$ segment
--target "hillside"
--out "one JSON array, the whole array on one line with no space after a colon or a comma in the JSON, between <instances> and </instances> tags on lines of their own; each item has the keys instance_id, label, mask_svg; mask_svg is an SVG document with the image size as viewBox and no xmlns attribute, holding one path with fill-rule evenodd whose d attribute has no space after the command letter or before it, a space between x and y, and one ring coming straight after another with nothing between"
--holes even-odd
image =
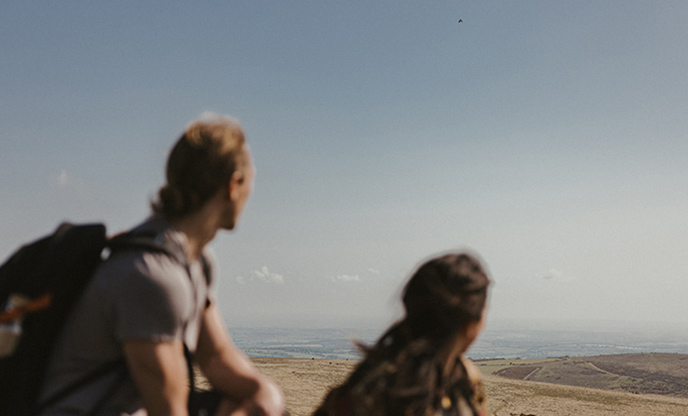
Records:
<instances>
[{"instance_id":1,"label":"hillside","mask_svg":"<svg viewBox=\"0 0 688 416\"><path fill-rule=\"evenodd\" d=\"M590 357L569 357L525 360L480 360L476 362L483 373L514 379L593 388L643 394L656 394L688 398L688 355L657 353L638 354L603 355Z\"/></svg>"},{"instance_id":2,"label":"hillside","mask_svg":"<svg viewBox=\"0 0 688 416\"><path fill-rule=\"evenodd\" d=\"M625 416L645 416L655 414L666 416L688 416L688 399L670 396L646 395L569 386L538 382L517 380L491 375L485 375L485 383L492 416L515 416L524 415L547 416L551 415L564 416L615 416L621 414ZM287 398L287 404L292 416L309 416L330 387L340 382L349 374L356 362L340 360L258 358L253 361L261 371L275 379L282 388ZM610 356L606 365L615 364L616 356ZM625 365L636 361L627 356L629 360L619 359ZM484 371L489 369L484 361L479 363ZM663 357L655 357L662 363L668 363ZM640 368L640 359L636 367Z\"/></svg>"}]
</instances>

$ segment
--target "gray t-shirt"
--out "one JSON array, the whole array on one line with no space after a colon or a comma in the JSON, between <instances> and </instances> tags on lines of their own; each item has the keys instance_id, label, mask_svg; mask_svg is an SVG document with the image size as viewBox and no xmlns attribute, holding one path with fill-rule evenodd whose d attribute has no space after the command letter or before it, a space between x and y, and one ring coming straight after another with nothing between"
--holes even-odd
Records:
<instances>
[{"instance_id":1,"label":"gray t-shirt","mask_svg":"<svg viewBox=\"0 0 688 416\"><path fill-rule=\"evenodd\" d=\"M66 324L50 363L42 396L43 400L103 365L123 357L122 342L130 340L147 340L163 342L183 341L192 353L196 349L203 312L211 291L207 284L202 260L189 264L190 273L174 259L163 253L129 251L115 254L101 265ZM115 386L116 390L97 415L107 416L145 416L136 388L128 375L124 381L117 381L117 372L111 372L73 393L43 412L43 416L64 416L81 415L88 411ZM155 232L158 238L164 238L166 247L185 253L186 236L161 219L153 217L133 230L147 233ZM204 254L213 275L214 258L207 249Z\"/></svg>"}]
</instances>

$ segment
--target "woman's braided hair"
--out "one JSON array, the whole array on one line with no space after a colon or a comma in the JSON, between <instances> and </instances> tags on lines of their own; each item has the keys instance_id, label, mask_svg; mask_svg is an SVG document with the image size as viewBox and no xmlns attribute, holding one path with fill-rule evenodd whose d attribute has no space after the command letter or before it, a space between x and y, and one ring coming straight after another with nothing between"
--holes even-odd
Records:
<instances>
[{"instance_id":1,"label":"woman's braided hair","mask_svg":"<svg viewBox=\"0 0 688 416\"><path fill-rule=\"evenodd\" d=\"M454 369L448 380L441 380L441 351L467 324L480 321L486 303L487 291L490 282L479 261L468 253L444 254L421 265L406 285L402 298L406 313L404 318L388 329L372 347L362 347L365 357L346 382L332 391L315 416L341 414L328 411L334 408L342 409L340 402L346 402L351 415L366 414L371 416L390 415L434 415L436 410L436 400L441 391L459 390L466 398L472 395L472 387L464 367L459 363Z\"/></svg>"}]
</instances>

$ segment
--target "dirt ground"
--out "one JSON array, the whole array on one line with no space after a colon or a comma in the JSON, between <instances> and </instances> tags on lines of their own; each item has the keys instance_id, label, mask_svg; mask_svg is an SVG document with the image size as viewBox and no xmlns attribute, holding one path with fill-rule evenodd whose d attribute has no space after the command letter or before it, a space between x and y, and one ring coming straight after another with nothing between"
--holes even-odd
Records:
<instances>
[{"instance_id":1,"label":"dirt ground","mask_svg":"<svg viewBox=\"0 0 688 416\"><path fill-rule=\"evenodd\" d=\"M631 394L526 381L511 380L495 376L489 376L484 379L490 407L490 414L494 416L517 416L524 415L547 416L551 415L562 416L572 415L581 416L636 416L663 415L688 416L688 400L664 396ZM330 386L336 385L346 377L356 363L352 361L309 359L285 359L266 358L252 360L264 374L273 378L283 389L291 416L308 416L319 404Z\"/></svg>"}]
</instances>

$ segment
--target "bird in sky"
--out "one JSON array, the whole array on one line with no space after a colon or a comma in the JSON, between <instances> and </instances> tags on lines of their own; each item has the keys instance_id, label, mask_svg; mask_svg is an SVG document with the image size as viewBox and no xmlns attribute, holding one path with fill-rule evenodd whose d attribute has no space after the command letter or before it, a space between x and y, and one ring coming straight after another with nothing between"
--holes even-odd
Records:
<instances>
[{"instance_id":1,"label":"bird in sky","mask_svg":"<svg viewBox=\"0 0 688 416\"><path fill-rule=\"evenodd\" d=\"M463 21L460 19L459 18L458 23L461 23Z\"/></svg>"}]
</instances>

